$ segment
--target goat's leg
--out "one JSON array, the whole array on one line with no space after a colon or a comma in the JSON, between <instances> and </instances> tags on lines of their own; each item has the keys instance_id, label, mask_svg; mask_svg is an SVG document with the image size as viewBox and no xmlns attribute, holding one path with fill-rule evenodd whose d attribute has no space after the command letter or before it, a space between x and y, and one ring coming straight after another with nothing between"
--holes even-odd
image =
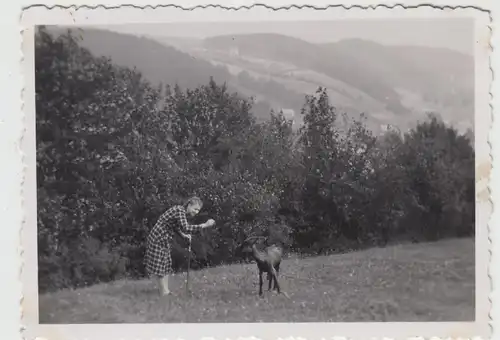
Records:
<instances>
[{"instance_id":1,"label":"goat's leg","mask_svg":"<svg viewBox=\"0 0 500 340\"><path fill-rule=\"evenodd\" d=\"M276 290L277 290L277 279L279 275L279 266L280 265L276 266L275 271L276 269L276 279L274 281L274 285L273 289Z\"/></svg>"},{"instance_id":2,"label":"goat's leg","mask_svg":"<svg viewBox=\"0 0 500 340\"><path fill-rule=\"evenodd\" d=\"M274 279L275 286L278 292L279 295L281 292L281 291L278 280L277 279L277 273L275 269L274 268L270 269L272 270L272 276Z\"/></svg>"},{"instance_id":3,"label":"goat's leg","mask_svg":"<svg viewBox=\"0 0 500 340\"><path fill-rule=\"evenodd\" d=\"M262 293L263 279L262 277L263 273L262 271L259 271L259 296L262 296L263 292Z\"/></svg>"},{"instance_id":4,"label":"goat's leg","mask_svg":"<svg viewBox=\"0 0 500 340\"><path fill-rule=\"evenodd\" d=\"M268 276L267 274L268 280L268 291L271 291L273 279L273 277L268 271Z\"/></svg>"}]
</instances>

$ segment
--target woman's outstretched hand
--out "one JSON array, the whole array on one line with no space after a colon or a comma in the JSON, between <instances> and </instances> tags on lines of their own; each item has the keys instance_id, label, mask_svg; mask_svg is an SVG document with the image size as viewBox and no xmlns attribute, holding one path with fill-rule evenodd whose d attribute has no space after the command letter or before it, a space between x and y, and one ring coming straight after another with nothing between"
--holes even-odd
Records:
<instances>
[{"instance_id":1,"label":"woman's outstretched hand","mask_svg":"<svg viewBox=\"0 0 500 340\"><path fill-rule=\"evenodd\" d=\"M210 227L214 225L215 225L215 221L213 219L209 219L205 224L206 227Z\"/></svg>"}]
</instances>

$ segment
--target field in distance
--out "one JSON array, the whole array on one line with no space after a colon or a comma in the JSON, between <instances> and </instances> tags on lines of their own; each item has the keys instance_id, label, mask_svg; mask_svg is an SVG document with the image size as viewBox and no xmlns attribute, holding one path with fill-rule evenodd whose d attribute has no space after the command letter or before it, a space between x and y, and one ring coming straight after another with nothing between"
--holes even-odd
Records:
<instances>
[{"instance_id":1,"label":"field in distance","mask_svg":"<svg viewBox=\"0 0 500 340\"><path fill-rule=\"evenodd\" d=\"M153 283L148 280L123 280L75 290L64 290L39 296L40 323L150 323L173 322L355 322L380 321L473 321L475 312L475 248L473 239L455 239L431 243L392 246L337 255L307 258L291 258L284 260L281 266L280 283L291 299L267 291L267 280L264 281L264 296L259 299L257 270L255 264L234 265L211 268L190 273L191 297L185 294L185 273L178 273L170 286L176 295L159 299Z\"/></svg>"}]
</instances>

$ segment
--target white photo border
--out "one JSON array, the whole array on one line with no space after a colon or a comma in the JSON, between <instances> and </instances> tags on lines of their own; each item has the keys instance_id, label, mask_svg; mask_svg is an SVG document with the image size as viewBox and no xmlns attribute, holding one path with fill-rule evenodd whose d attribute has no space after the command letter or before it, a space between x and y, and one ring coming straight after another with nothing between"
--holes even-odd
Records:
<instances>
[{"instance_id":1,"label":"white photo border","mask_svg":"<svg viewBox=\"0 0 500 340\"><path fill-rule=\"evenodd\" d=\"M413 337L466 338L478 337L487 338L491 337L490 320L490 299L491 283L490 278L491 224L490 219L493 212L490 178L492 159L490 147L492 143L492 98L493 67L490 63L491 15L490 10L478 5L470 6L464 1L439 1L420 5L414 1L402 1L392 5L361 0L351 4L331 6L326 10L316 11L327 6L318 4L301 6L288 6L274 2L268 6L245 4L234 0L230 5L193 7L194 1L183 1L181 5L129 5L125 6L109 4L107 8L100 4L28 6L24 11L21 20L23 43L22 73L24 87L23 96L24 129L21 149L24 156L23 208L24 220L21 232L22 264L20 279L23 286L22 317L25 338L68 339L151 339L242 338L271 339L282 338L324 339L338 336L357 339L384 338L400 339ZM303 20L321 17L340 20L356 17L419 16L473 16L476 20L476 102L475 129L483 133L476 133L476 273L476 322L365 323L329 323L215 324L189 324L43 325L38 325L38 299L36 253L36 204L34 118L34 74L33 70L34 48L33 25L52 24L81 26L98 24L159 22L184 20L193 21L201 17L204 21L243 20L253 15L261 19L286 20L295 12Z\"/></svg>"}]
</instances>

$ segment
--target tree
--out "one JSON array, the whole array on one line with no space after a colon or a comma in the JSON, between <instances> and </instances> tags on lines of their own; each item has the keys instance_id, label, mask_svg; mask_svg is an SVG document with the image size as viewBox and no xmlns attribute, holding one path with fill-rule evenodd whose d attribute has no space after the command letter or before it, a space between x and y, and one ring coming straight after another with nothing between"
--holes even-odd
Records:
<instances>
[{"instance_id":1,"label":"tree","mask_svg":"<svg viewBox=\"0 0 500 340\"><path fill-rule=\"evenodd\" d=\"M148 140L146 130L150 131L145 123L149 116L155 116L159 92L142 79L140 73L124 68L114 67L108 59L95 57L78 45L78 41L70 31L56 38L52 36L42 26L36 34L35 57L36 86L37 171L39 238L40 272L63 278L57 280L62 284L106 280L124 273L124 262L130 262L120 240L133 239L139 245L144 235L144 219L148 217L143 205L136 203L146 201L148 185L146 178L159 177L154 173L146 175L153 163L169 164L166 158L158 153L162 148ZM108 255L107 271L88 277L95 268L83 258L90 256L98 256L102 259L106 251ZM59 272L50 269L54 263L58 264ZM42 282L41 287L50 283Z\"/></svg>"},{"instance_id":2,"label":"tree","mask_svg":"<svg viewBox=\"0 0 500 340\"><path fill-rule=\"evenodd\" d=\"M452 235L459 236L473 235L474 229L474 203L475 199L474 188L475 179L474 152L466 136L460 134L453 128L447 126L434 115L429 115L428 121L421 123L413 130L405 135L406 153L403 158L408 177L411 181L410 185L416 196L420 207L421 223L422 230L418 233L419 237L433 240Z\"/></svg>"}]
</instances>

